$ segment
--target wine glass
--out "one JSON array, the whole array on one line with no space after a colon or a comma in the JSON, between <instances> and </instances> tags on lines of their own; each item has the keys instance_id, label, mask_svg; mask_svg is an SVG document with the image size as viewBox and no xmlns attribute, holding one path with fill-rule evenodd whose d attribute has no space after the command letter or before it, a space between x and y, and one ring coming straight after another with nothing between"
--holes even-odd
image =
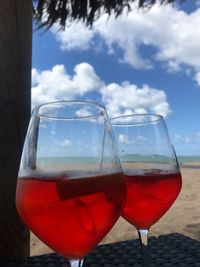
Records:
<instances>
[{"instance_id":1,"label":"wine glass","mask_svg":"<svg viewBox=\"0 0 200 267\"><path fill-rule=\"evenodd\" d=\"M82 266L84 257L100 242L113 226L119 217L125 202L126 192L123 173L117 151L117 147L111 125L104 107L96 103L83 101L61 101L41 105L35 108L32 114L23 150L17 183L16 204L18 212L22 219L35 235L55 251L67 258L72 266Z\"/></svg>"},{"instance_id":2,"label":"wine glass","mask_svg":"<svg viewBox=\"0 0 200 267\"><path fill-rule=\"evenodd\" d=\"M134 114L130 115L126 115L113 118L111 121L117 141L122 167L124 171L126 187L127 187L127 201L121 215L130 223L135 226L138 232L141 244L143 257L143 267L149 267L148 252L148 234L150 227L158 221L166 212L171 206L177 197L181 189L182 182L178 164L174 149L170 141L165 123L162 116L154 114Z\"/></svg>"}]
</instances>

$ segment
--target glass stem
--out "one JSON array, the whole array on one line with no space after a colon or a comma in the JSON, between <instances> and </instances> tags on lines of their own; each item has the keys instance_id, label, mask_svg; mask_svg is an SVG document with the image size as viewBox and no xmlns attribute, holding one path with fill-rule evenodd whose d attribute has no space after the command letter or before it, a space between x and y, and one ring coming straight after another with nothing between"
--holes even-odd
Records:
<instances>
[{"instance_id":1,"label":"glass stem","mask_svg":"<svg viewBox=\"0 0 200 267\"><path fill-rule=\"evenodd\" d=\"M138 229L138 232L141 245L142 253L142 255L143 267L150 267L149 261L149 257L148 253L149 255L148 246L148 234L149 230L143 229Z\"/></svg>"},{"instance_id":2,"label":"glass stem","mask_svg":"<svg viewBox=\"0 0 200 267\"><path fill-rule=\"evenodd\" d=\"M82 267L83 265L83 263L84 259L79 259L81 260L70 260L70 263L71 267Z\"/></svg>"}]
</instances>

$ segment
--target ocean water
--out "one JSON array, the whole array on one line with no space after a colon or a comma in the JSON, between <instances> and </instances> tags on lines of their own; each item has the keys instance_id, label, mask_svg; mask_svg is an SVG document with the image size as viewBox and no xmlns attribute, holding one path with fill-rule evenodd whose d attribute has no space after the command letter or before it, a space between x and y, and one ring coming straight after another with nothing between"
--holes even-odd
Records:
<instances>
[{"instance_id":1,"label":"ocean water","mask_svg":"<svg viewBox=\"0 0 200 267\"><path fill-rule=\"evenodd\" d=\"M88 164L95 163L99 163L100 158L86 157L44 157L36 160L41 163L55 163L53 164L61 163L59 164L65 163L69 163L67 164L74 163L83 163L81 164L88 163ZM159 155L152 155L150 156L146 155L129 154L122 156L122 158L123 161L131 162L135 161L136 162L140 162L138 161L145 162L171 162L171 158ZM177 155L177 160L178 158L179 163L194 162L200 162L200 156L181 156Z\"/></svg>"},{"instance_id":2,"label":"ocean water","mask_svg":"<svg viewBox=\"0 0 200 267\"><path fill-rule=\"evenodd\" d=\"M42 157L37 159L37 161L40 163L51 163L55 164L60 163L60 164L65 163L69 163L67 164L74 163L97 163L99 160L99 158L87 157Z\"/></svg>"},{"instance_id":3,"label":"ocean water","mask_svg":"<svg viewBox=\"0 0 200 267\"><path fill-rule=\"evenodd\" d=\"M193 162L200 162L200 156L177 156L178 160L180 163Z\"/></svg>"},{"instance_id":4,"label":"ocean water","mask_svg":"<svg viewBox=\"0 0 200 267\"><path fill-rule=\"evenodd\" d=\"M64 171L93 170L98 170L101 165L99 158L87 157L41 157L43 158L38 158L36 163L37 167L37 171L42 172L40 171L57 172ZM172 162L173 164L173 159L169 157L158 155L140 155L126 154L121 158L121 162L124 164L134 163L135 168L140 168L140 164L145 164L145 168L152 168L153 165L155 169L156 168L167 168ZM178 162L181 168L185 168L200 169L200 156L177 156ZM105 168L110 168L111 165L106 161L103 163Z\"/></svg>"}]
</instances>

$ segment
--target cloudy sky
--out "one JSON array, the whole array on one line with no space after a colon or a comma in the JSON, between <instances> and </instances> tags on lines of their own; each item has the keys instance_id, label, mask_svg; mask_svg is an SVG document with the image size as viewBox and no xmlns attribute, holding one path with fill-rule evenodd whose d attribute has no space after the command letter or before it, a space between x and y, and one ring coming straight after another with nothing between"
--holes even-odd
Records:
<instances>
[{"instance_id":1,"label":"cloudy sky","mask_svg":"<svg viewBox=\"0 0 200 267\"><path fill-rule=\"evenodd\" d=\"M200 155L200 2L188 0L180 6L160 6L156 5L147 12L142 11L132 6L133 11L128 14L126 12L117 19L103 15L91 28L86 28L82 23L74 23L61 32L56 24L50 31L35 31L33 37L32 89L32 105L34 106L41 103L58 100L84 99L97 101L106 106L110 117L122 114L151 112L160 114L165 117L171 139L178 155Z\"/></svg>"}]
</instances>

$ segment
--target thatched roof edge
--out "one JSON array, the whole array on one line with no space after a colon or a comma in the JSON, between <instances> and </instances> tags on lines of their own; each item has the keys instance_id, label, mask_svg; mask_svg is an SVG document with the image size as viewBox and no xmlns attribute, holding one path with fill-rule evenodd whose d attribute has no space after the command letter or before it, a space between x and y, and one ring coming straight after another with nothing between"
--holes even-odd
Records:
<instances>
[{"instance_id":1,"label":"thatched roof edge","mask_svg":"<svg viewBox=\"0 0 200 267\"><path fill-rule=\"evenodd\" d=\"M71 21L76 20L76 21L81 20L87 25L92 25L95 20L103 13L109 14L114 13L117 18L121 14L125 7L129 11L131 10L130 5L131 3L136 2L139 8L150 7L156 3L164 4L185 1L183 0L122 0L39 0L35 0L34 15L34 17L38 23L39 27L45 27L50 28L54 23L58 22L63 30L64 29L67 21Z\"/></svg>"}]
</instances>

